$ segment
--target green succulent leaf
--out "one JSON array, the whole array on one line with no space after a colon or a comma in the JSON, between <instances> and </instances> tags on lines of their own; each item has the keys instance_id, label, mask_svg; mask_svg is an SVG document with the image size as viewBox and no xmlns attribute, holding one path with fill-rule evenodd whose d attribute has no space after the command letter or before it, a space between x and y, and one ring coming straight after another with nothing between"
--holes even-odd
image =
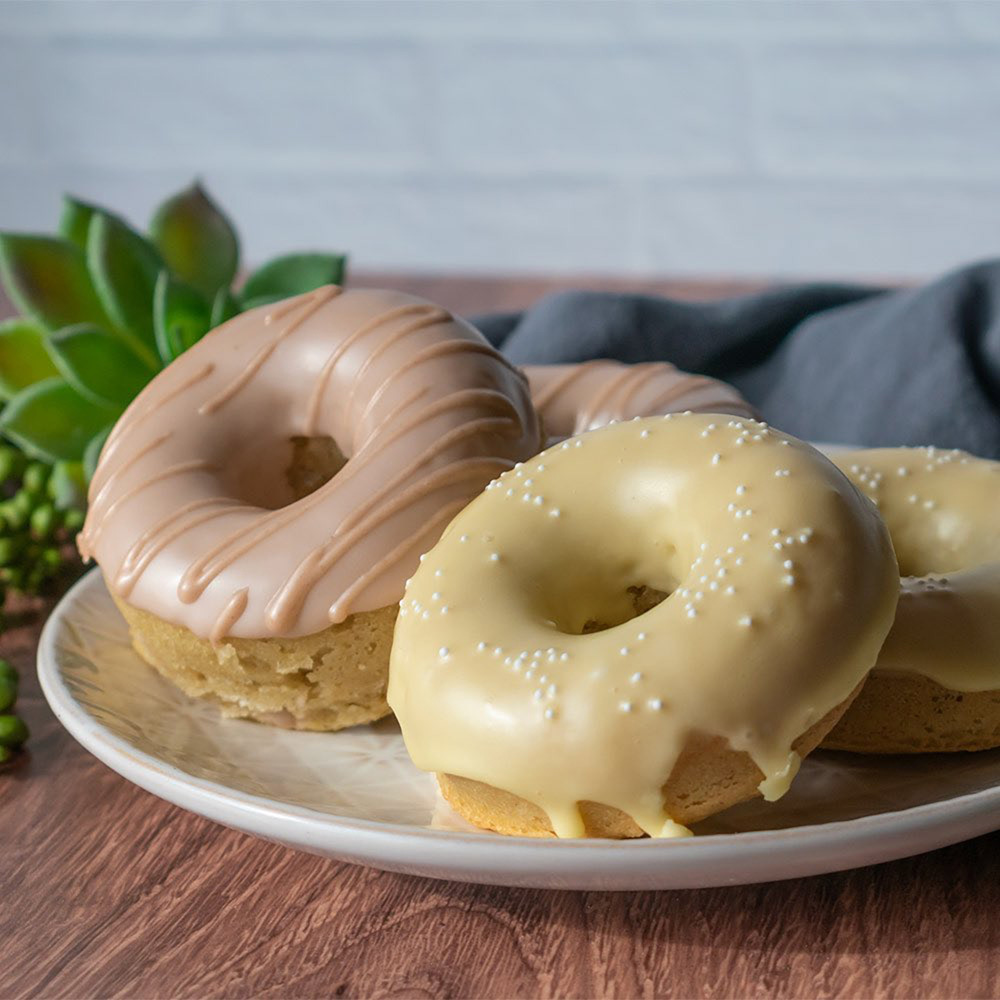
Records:
<instances>
[{"instance_id":1,"label":"green succulent leaf","mask_svg":"<svg viewBox=\"0 0 1000 1000\"><path fill-rule=\"evenodd\" d=\"M323 285L342 283L346 266L346 256L337 254L307 253L282 256L264 264L250 275L241 292L242 301L246 304L254 300L272 301L311 291Z\"/></svg>"},{"instance_id":2,"label":"green succulent leaf","mask_svg":"<svg viewBox=\"0 0 1000 1000\"><path fill-rule=\"evenodd\" d=\"M90 439L85 448L82 463L83 471L88 483L92 479L98 463L102 450L114 424L109 424L102 428Z\"/></svg>"},{"instance_id":3,"label":"green succulent leaf","mask_svg":"<svg viewBox=\"0 0 1000 1000\"><path fill-rule=\"evenodd\" d=\"M193 287L173 277L165 270L159 274L154 295L154 324L157 347L161 359L165 365L172 361L199 340L210 328L210 308L204 297Z\"/></svg>"},{"instance_id":4,"label":"green succulent leaf","mask_svg":"<svg viewBox=\"0 0 1000 1000\"><path fill-rule=\"evenodd\" d=\"M100 405L122 411L154 375L155 371L122 340L94 326L83 324L66 328L50 335L48 343L49 353L60 374L83 396Z\"/></svg>"},{"instance_id":5,"label":"green succulent leaf","mask_svg":"<svg viewBox=\"0 0 1000 1000\"><path fill-rule=\"evenodd\" d=\"M276 294L259 296L248 299L241 300L242 311L246 311L265 306L281 301L290 296Z\"/></svg>"},{"instance_id":6,"label":"green succulent leaf","mask_svg":"<svg viewBox=\"0 0 1000 1000\"><path fill-rule=\"evenodd\" d=\"M239 302L228 288L223 287L218 290L212 304L210 320L210 328L214 329L241 312Z\"/></svg>"},{"instance_id":7,"label":"green succulent leaf","mask_svg":"<svg viewBox=\"0 0 1000 1000\"><path fill-rule=\"evenodd\" d=\"M3 233L0 237L0 276L10 298L21 313L34 319L47 329L53 330L73 323L84 322L106 324L108 319L89 276L85 257L80 248L68 240L56 237Z\"/></svg>"},{"instance_id":8,"label":"green succulent leaf","mask_svg":"<svg viewBox=\"0 0 1000 1000\"><path fill-rule=\"evenodd\" d=\"M73 461L82 459L87 444L99 430L112 423L116 416L115 410L95 404L78 393L67 381L57 377L39 382L18 393L7 405L0 416L0 432L32 456L48 461L68 460Z\"/></svg>"},{"instance_id":9,"label":"green succulent leaf","mask_svg":"<svg viewBox=\"0 0 1000 1000\"><path fill-rule=\"evenodd\" d=\"M101 210L96 206L79 200L69 195L64 195L58 230L63 237L77 246L85 253L87 244L89 226L94 213Z\"/></svg>"},{"instance_id":10,"label":"green succulent leaf","mask_svg":"<svg viewBox=\"0 0 1000 1000\"><path fill-rule=\"evenodd\" d=\"M58 373L46 349L45 331L31 320L19 317L0 323L0 399L6 400L28 386Z\"/></svg>"},{"instance_id":11,"label":"green succulent leaf","mask_svg":"<svg viewBox=\"0 0 1000 1000\"><path fill-rule=\"evenodd\" d=\"M85 508L87 496L87 482L82 463L78 461L59 461L54 464L47 488L48 495L57 510L81 510Z\"/></svg>"},{"instance_id":12,"label":"green succulent leaf","mask_svg":"<svg viewBox=\"0 0 1000 1000\"><path fill-rule=\"evenodd\" d=\"M150 225L150 233L170 269L178 276L211 300L219 289L230 285L238 269L239 251L237 235L230 221L199 184L195 183L188 188L169 198L156 210Z\"/></svg>"},{"instance_id":13,"label":"green succulent leaf","mask_svg":"<svg viewBox=\"0 0 1000 1000\"><path fill-rule=\"evenodd\" d=\"M95 210L88 229L87 262L96 291L115 327L148 363L155 364L155 337L153 319L153 303L156 280L163 266L159 253L151 243L116 216L101 210Z\"/></svg>"}]
</instances>

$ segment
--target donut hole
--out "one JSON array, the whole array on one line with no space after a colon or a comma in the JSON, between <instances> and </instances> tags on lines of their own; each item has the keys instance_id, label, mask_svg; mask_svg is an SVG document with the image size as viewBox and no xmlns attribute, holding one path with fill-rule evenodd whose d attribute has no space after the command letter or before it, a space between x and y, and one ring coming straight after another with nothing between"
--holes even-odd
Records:
<instances>
[{"instance_id":1,"label":"donut hole","mask_svg":"<svg viewBox=\"0 0 1000 1000\"><path fill-rule=\"evenodd\" d=\"M227 495L247 505L268 510L276 510L290 505L313 493L334 477L347 463L347 458L332 438L327 436L296 436L290 438L256 439L227 454L224 462L223 473Z\"/></svg>"},{"instance_id":2,"label":"donut hole","mask_svg":"<svg viewBox=\"0 0 1000 1000\"><path fill-rule=\"evenodd\" d=\"M586 609L583 619L578 613L566 615L554 614L553 623L558 630L564 634L576 635L597 633L616 627L641 616L654 608L669 596L671 591L658 589L644 584L628 586L622 594L608 595L600 602L601 606L600 610Z\"/></svg>"},{"instance_id":3,"label":"donut hole","mask_svg":"<svg viewBox=\"0 0 1000 1000\"><path fill-rule=\"evenodd\" d=\"M326 436L306 437L302 435L291 438L292 454L284 474L296 500L304 498L317 490L332 479L346 464L348 460L332 437Z\"/></svg>"}]
</instances>

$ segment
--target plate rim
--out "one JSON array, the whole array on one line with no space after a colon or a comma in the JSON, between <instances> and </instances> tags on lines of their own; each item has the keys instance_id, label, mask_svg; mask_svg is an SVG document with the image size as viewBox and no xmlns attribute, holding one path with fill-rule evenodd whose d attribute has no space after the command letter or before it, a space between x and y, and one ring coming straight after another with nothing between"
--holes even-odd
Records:
<instances>
[{"instance_id":1,"label":"plate rim","mask_svg":"<svg viewBox=\"0 0 1000 1000\"><path fill-rule=\"evenodd\" d=\"M98 567L91 568L60 598L43 626L38 645L37 669L43 695L59 721L82 747L130 782L164 800L222 824L308 851L381 868L462 881L555 887L553 876L570 876L576 888L601 887L602 877L584 879L578 862L612 862L603 880L620 889L744 884L832 872L860 866L844 859L854 850L870 848L865 865L903 858L1000 829L1000 784L939 801L843 820L770 830L709 834L675 840L645 839L624 842L599 838L568 840L506 836L485 831L438 830L409 823L393 823L336 815L246 792L209 779L198 777L131 745L96 719L74 698L59 667L58 638L79 597L95 587L107 589ZM675 863L664 866L664 875L685 864L742 858L747 864L746 878L711 881L668 878L659 885L626 877L665 856ZM796 853L787 875L754 872L753 861L761 855L791 849ZM461 848L465 860L450 863L446 852ZM817 853L827 861L810 865L807 859ZM541 866L541 874L531 879L531 869ZM614 874L628 859L624 870L620 880ZM886 850L877 850L880 835Z\"/></svg>"}]
</instances>

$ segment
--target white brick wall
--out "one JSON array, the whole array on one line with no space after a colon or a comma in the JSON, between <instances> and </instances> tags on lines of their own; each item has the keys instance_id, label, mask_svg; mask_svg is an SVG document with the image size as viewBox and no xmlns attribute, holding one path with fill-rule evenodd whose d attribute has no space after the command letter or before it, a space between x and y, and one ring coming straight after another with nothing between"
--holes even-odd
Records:
<instances>
[{"instance_id":1,"label":"white brick wall","mask_svg":"<svg viewBox=\"0 0 1000 1000\"><path fill-rule=\"evenodd\" d=\"M358 267L422 270L663 272L736 276L918 276L1000 251L1000 2L905 2L552 2L415 0L321 3L202 0L198 2L8 2L0 5L0 221L5 228L50 228L62 189L115 205L142 222L158 197L200 173L241 224L250 261L299 246L347 247Z\"/></svg>"}]
</instances>

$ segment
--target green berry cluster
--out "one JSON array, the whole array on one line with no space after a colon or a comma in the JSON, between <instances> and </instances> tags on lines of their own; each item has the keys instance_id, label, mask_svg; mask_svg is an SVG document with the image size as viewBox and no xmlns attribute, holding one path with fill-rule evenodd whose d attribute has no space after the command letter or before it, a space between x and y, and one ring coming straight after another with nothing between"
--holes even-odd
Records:
<instances>
[{"instance_id":1,"label":"green berry cluster","mask_svg":"<svg viewBox=\"0 0 1000 1000\"><path fill-rule=\"evenodd\" d=\"M6 764L29 737L27 726L19 716L9 713L17 698L19 680L17 672L8 661L0 659L0 765Z\"/></svg>"},{"instance_id":2,"label":"green berry cluster","mask_svg":"<svg viewBox=\"0 0 1000 1000\"><path fill-rule=\"evenodd\" d=\"M0 606L9 589L29 594L38 594L47 582L59 573L65 564L64 549L83 525L83 514L79 507L65 506L66 484L61 480L65 473L44 462L29 460L17 447L0 445L0 489L4 498L0 502Z\"/></svg>"}]
</instances>

